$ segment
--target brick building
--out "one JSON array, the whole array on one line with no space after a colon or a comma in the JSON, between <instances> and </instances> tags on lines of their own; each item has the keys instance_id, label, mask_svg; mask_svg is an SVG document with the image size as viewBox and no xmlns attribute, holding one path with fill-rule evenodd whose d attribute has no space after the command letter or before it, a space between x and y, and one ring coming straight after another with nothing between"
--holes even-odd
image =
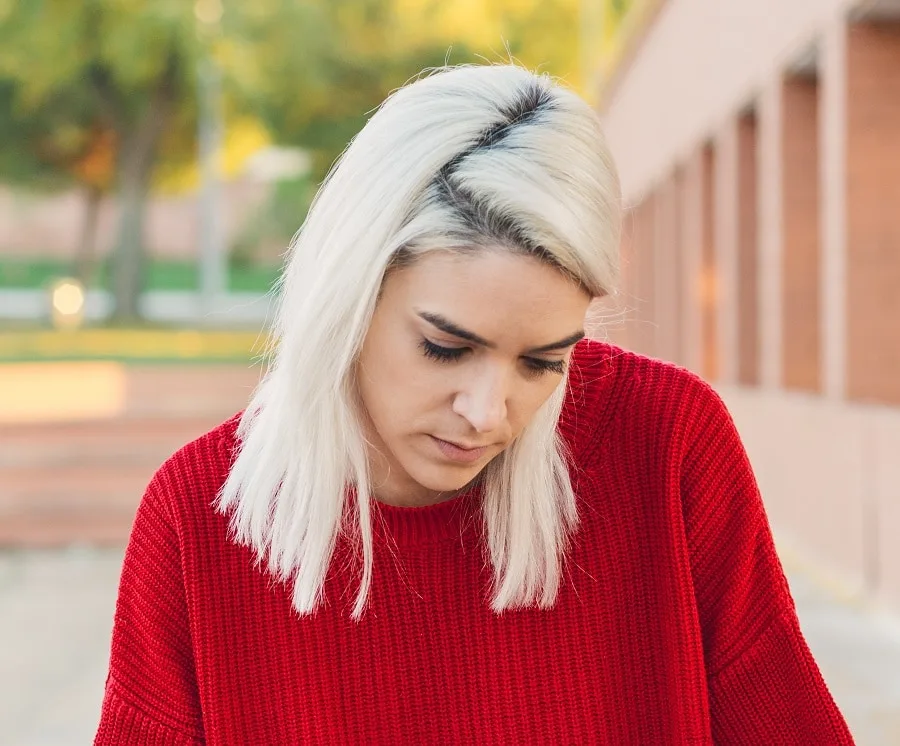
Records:
<instances>
[{"instance_id":1,"label":"brick building","mask_svg":"<svg viewBox=\"0 0 900 746\"><path fill-rule=\"evenodd\" d=\"M622 323L610 325L613 339L639 351L686 365L714 383L728 402L749 449L777 536L783 545L816 563L853 593L900 611L900 38L900 0L634 0L622 24L611 63L600 81L600 108L630 209L623 249Z\"/></svg>"}]
</instances>

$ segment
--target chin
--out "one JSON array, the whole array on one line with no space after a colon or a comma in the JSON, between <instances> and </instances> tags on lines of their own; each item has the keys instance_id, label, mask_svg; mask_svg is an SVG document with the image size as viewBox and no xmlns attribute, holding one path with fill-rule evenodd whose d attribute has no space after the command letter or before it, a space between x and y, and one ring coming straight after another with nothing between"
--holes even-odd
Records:
<instances>
[{"instance_id":1,"label":"chin","mask_svg":"<svg viewBox=\"0 0 900 746\"><path fill-rule=\"evenodd\" d=\"M462 489L476 478L484 469L483 465L478 467L458 468L423 469L419 474L414 476L415 481L427 490L435 492L452 492Z\"/></svg>"}]
</instances>

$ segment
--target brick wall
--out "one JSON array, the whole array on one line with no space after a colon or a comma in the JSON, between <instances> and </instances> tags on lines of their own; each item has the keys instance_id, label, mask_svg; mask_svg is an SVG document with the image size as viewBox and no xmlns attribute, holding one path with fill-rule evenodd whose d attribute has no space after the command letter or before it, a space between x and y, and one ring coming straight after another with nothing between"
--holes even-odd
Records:
<instances>
[{"instance_id":1,"label":"brick wall","mask_svg":"<svg viewBox=\"0 0 900 746\"><path fill-rule=\"evenodd\" d=\"M847 42L847 308L847 390L851 399L900 403L900 24L861 25L849 27Z\"/></svg>"},{"instance_id":2,"label":"brick wall","mask_svg":"<svg viewBox=\"0 0 900 746\"><path fill-rule=\"evenodd\" d=\"M785 388L818 392L821 388L820 324L819 170L818 123L818 85L814 78L789 77L784 82L782 90L782 231L782 382Z\"/></svg>"}]
</instances>

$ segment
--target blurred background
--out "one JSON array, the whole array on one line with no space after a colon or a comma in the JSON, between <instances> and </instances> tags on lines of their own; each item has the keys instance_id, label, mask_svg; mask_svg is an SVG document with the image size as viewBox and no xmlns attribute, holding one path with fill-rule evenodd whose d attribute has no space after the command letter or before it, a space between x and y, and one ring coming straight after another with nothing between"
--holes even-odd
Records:
<instances>
[{"instance_id":1,"label":"blurred background","mask_svg":"<svg viewBox=\"0 0 900 746\"><path fill-rule=\"evenodd\" d=\"M514 60L559 77L598 108L621 173L628 215L622 249L624 280L620 296L597 307L595 334L646 354L678 362L709 379L726 399L751 454L809 643L860 744L900 744L900 209L900 0L180 0L0 0L0 742L25 745L90 743L99 714L119 567L136 505L150 476L171 452L242 408L259 377L271 296L285 250L332 162L386 94L430 66Z\"/></svg>"}]
</instances>

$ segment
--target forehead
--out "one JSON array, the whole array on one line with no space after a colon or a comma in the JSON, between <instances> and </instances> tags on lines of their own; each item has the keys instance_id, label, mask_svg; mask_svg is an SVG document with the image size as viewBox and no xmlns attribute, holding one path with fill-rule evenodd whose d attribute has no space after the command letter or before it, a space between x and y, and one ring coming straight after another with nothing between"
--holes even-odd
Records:
<instances>
[{"instance_id":1,"label":"forehead","mask_svg":"<svg viewBox=\"0 0 900 746\"><path fill-rule=\"evenodd\" d=\"M564 336L578 330L590 299L585 290L559 270L537 259L501 250L478 250L471 253L431 252L419 258L409 266L392 273L386 278L382 302L400 312L412 310L438 313L467 328L485 336L531 329L537 335L546 334Z\"/></svg>"}]
</instances>

